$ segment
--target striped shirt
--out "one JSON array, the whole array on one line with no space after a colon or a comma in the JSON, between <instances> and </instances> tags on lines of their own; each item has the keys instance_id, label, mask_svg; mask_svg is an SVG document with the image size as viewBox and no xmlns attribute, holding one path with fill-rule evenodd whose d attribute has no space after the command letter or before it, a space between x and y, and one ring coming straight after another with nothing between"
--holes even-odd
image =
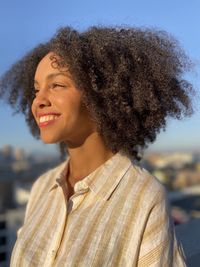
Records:
<instances>
[{"instance_id":1,"label":"striped shirt","mask_svg":"<svg viewBox=\"0 0 200 267\"><path fill-rule=\"evenodd\" d=\"M119 151L82 180L77 182L74 187L74 194L67 200L67 186L65 179L69 164L69 158L63 163L39 177L34 183L31 190L30 198L27 204L24 223L18 232L18 237L12 252L11 267L91 267L118 267L146 267L150 266L169 267L186 267L182 250L175 237L173 224L169 212L169 206L166 199L166 191L159 181L142 168L138 166L128 157Z\"/></svg>"}]
</instances>

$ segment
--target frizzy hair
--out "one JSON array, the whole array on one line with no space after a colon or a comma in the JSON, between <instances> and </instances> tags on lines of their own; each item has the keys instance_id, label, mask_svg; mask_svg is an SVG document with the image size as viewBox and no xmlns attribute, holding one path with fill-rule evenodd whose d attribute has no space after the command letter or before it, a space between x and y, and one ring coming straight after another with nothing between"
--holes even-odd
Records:
<instances>
[{"instance_id":1,"label":"frizzy hair","mask_svg":"<svg viewBox=\"0 0 200 267\"><path fill-rule=\"evenodd\" d=\"M192 84L184 78L185 72L189 71L192 65L190 60L183 51L176 39L164 31L146 28L92 27L83 32L79 32L69 27L62 27L56 33L48 42L38 45L17 62L0 78L0 97L4 99L18 112L22 112L33 136L39 139L39 131L31 111L31 104L34 98L34 90L33 83L35 71L39 62L47 53L52 52L57 56L57 67L67 67L72 76L77 88L83 92L83 102L90 112L100 134L108 148L115 152L121 150L130 157L138 158L140 152L155 140L161 129L165 130L168 116L180 119L193 113L191 95L194 90Z\"/></svg>"}]
</instances>

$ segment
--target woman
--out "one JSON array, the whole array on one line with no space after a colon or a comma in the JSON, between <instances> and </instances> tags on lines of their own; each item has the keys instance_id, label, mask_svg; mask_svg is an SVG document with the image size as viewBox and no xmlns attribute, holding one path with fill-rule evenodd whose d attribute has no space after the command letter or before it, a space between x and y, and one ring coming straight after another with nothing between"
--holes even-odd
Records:
<instances>
[{"instance_id":1,"label":"woman","mask_svg":"<svg viewBox=\"0 0 200 267\"><path fill-rule=\"evenodd\" d=\"M186 266L182 250L176 239L164 188L158 181L138 164L142 150L155 140L157 133L166 126L166 120L169 115L180 119L184 115L190 115L192 111L190 95L193 86L181 77L191 64L175 40L165 32L148 29L130 28L103 28L93 27L84 32L80 33L70 28L61 28L51 40L36 47L15 64L1 79L1 95L19 112L23 112L33 135L41 138L44 143L59 143L62 151L67 152L68 156L63 163L39 177L33 185L26 210L24 224L18 232L18 237L12 253L11 267L20 266L91 266L95 267L104 266L146 266Z\"/></svg>"}]
</instances>

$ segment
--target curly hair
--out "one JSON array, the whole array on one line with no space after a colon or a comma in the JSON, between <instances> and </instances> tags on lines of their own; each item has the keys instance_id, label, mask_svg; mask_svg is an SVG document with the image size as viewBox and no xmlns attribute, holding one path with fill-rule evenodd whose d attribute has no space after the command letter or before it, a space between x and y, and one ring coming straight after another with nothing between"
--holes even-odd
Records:
<instances>
[{"instance_id":1,"label":"curly hair","mask_svg":"<svg viewBox=\"0 0 200 267\"><path fill-rule=\"evenodd\" d=\"M35 72L38 64L45 55L52 51L57 57L57 67L67 67L71 74L78 89L83 91L83 102L90 112L97 126L98 132L104 140L106 146L114 152L121 150L129 156L137 158L142 150L155 140L158 133L166 128L166 121L169 116L180 119L193 113L191 94L194 90L192 84L184 78L184 74L192 68L192 63L180 46L177 40L166 32L161 30L145 28L97 27L92 27L83 32L79 32L69 27L62 27L56 33L48 42L40 44L29 52L20 60L13 65L0 79L0 97L6 100L16 111L23 113L33 136L39 139L39 131L31 111L31 106L34 96L34 88L33 84Z\"/></svg>"}]
</instances>

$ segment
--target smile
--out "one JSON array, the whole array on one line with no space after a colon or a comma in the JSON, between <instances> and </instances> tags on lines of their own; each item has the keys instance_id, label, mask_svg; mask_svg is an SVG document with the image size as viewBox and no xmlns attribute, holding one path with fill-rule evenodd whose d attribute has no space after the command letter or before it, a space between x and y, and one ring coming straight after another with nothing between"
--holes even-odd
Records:
<instances>
[{"instance_id":1,"label":"smile","mask_svg":"<svg viewBox=\"0 0 200 267\"><path fill-rule=\"evenodd\" d=\"M39 117L39 126L41 127L49 125L53 123L58 119L59 115L47 115Z\"/></svg>"},{"instance_id":2,"label":"smile","mask_svg":"<svg viewBox=\"0 0 200 267\"><path fill-rule=\"evenodd\" d=\"M39 118L39 122L41 123L46 122L48 122L56 119L60 116L56 115L49 115L47 116L43 116Z\"/></svg>"}]
</instances>

